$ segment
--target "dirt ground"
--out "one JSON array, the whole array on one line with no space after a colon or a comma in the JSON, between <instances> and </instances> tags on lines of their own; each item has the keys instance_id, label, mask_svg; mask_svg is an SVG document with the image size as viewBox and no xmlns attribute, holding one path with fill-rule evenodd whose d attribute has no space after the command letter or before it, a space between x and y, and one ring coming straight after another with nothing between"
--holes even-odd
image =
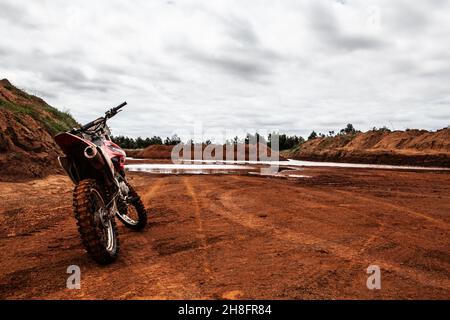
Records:
<instances>
[{"instance_id":1,"label":"dirt ground","mask_svg":"<svg viewBox=\"0 0 450 320\"><path fill-rule=\"evenodd\" d=\"M7 299L331 299L420 299L450 299L450 172L423 172L359 169L310 168L300 171L312 178L281 178L239 175L153 175L142 173L130 173L131 181L137 187L149 212L149 228L137 234L120 225L121 254L116 263L103 267L92 262L82 248L71 209L71 182L61 175L20 183L0 183L0 299ZM70 264L81 267L81 290L66 289L67 268ZM366 286L368 265L378 265L381 270L381 290L368 290Z\"/></svg>"}]
</instances>

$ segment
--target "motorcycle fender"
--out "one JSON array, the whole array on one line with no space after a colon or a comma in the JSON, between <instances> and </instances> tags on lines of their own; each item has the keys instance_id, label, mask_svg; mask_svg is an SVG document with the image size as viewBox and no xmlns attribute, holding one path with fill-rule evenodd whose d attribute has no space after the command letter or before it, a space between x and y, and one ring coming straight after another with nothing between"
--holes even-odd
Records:
<instances>
[{"instance_id":1,"label":"motorcycle fender","mask_svg":"<svg viewBox=\"0 0 450 320\"><path fill-rule=\"evenodd\" d=\"M77 172L75 167L74 169L72 162L65 156L59 156L58 159L60 165L64 170L70 178L74 184L77 184L79 180L78 176L77 178Z\"/></svg>"}]
</instances>

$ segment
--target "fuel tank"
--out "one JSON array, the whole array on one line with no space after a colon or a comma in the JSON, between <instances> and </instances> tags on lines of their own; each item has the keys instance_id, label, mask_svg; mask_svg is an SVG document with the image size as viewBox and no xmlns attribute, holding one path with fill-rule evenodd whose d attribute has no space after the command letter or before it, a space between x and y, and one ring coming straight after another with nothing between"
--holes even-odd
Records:
<instances>
[{"instance_id":1,"label":"fuel tank","mask_svg":"<svg viewBox=\"0 0 450 320\"><path fill-rule=\"evenodd\" d=\"M118 170L123 170L125 165L126 153L126 152L113 142L108 140L107 139L104 143L105 147L105 151L113 162L113 163L119 167L115 168Z\"/></svg>"}]
</instances>

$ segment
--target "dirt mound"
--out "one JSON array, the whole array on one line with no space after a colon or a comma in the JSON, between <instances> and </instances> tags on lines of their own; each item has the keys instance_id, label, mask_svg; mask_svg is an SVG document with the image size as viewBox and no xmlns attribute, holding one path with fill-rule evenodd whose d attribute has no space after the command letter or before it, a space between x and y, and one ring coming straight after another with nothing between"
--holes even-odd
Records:
<instances>
[{"instance_id":1,"label":"dirt mound","mask_svg":"<svg viewBox=\"0 0 450 320\"><path fill-rule=\"evenodd\" d=\"M76 122L69 114L61 112L47 104L44 100L28 94L12 85L8 80L2 79L0 83L0 180L16 181L29 178L40 177L60 171L57 161L58 149L52 138L56 133L76 126Z\"/></svg>"},{"instance_id":2,"label":"dirt mound","mask_svg":"<svg viewBox=\"0 0 450 320\"><path fill-rule=\"evenodd\" d=\"M139 153L144 149L124 149L124 150L126 153L127 157L137 158L139 157Z\"/></svg>"},{"instance_id":3,"label":"dirt mound","mask_svg":"<svg viewBox=\"0 0 450 320\"><path fill-rule=\"evenodd\" d=\"M135 154L137 155L135 156L139 158L156 159L171 159L171 154L173 147L174 146L158 145L152 145Z\"/></svg>"},{"instance_id":4,"label":"dirt mound","mask_svg":"<svg viewBox=\"0 0 450 320\"><path fill-rule=\"evenodd\" d=\"M422 130L412 130L388 132L384 131L371 131L363 133L358 133L354 135L340 135L333 137L326 137L309 140L296 148L282 154L289 158L303 160L352 162L367 163L439 166L450 167L450 127L433 132Z\"/></svg>"},{"instance_id":5,"label":"dirt mound","mask_svg":"<svg viewBox=\"0 0 450 320\"><path fill-rule=\"evenodd\" d=\"M231 156L227 156L227 149L226 145L221 146L207 145L202 145L202 155L201 160L209 160L213 156L215 160L216 153L213 147L222 148L222 153L223 155L222 160L250 160L250 153L255 152L253 148L252 151L249 145L234 145L232 149L233 159L231 159ZM151 145L140 152L136 156L140 158L155 159L171 159L172 150L174 146L158 145ZM185 156L183 150L179 151L179 156L184 158L190 159L194 159L195 147L193 144L190 149L190 156ZM271 156L272 152L271 148L267 148L267 155ZM260 149L265 147L263 146L258 146L256 151L257 155ZM196 160L200 160L196 156ZM258 160L261 160L258 155ZM285 158L280 157L280 160ZM211 157L205 156L205 154ZM208 148L208 150L204 151Z\"/></svg>"}]
</instances>

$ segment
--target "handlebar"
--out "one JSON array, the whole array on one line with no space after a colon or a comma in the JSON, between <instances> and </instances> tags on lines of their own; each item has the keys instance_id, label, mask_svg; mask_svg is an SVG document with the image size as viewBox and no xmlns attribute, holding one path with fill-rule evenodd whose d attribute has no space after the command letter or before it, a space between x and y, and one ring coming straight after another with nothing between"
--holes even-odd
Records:
<instances>
[{"instance_id":1,"label":"handlebar","mask_svg":"<svg viewBox=\"0 0 450 320\"><path fill-rule=\"evenodd\" d=\"M98 124L103 121L104 121L104 118L102 117L99 118L86 124L82 126L77 130L74 131L83 131L87 130L92 127Z\"/></svg>"},{"instance_id":2,"label":"handlebar","mask_svg":"<svg viewBox=\"0 0 450 320\"><path fill-rule=\"evenodd\" d=\"M127 102L126 101L122 103L121 104L114 108L113 109L117 111L124 107L126 104L127 106Z\"/></svg>"},{"instance_id":3,"label":"handlebar","mask_svg":"<svg viewBox=\"0 0 450 320\"><path fill-rule=\"evenodd\" d=\"M127 105L127 102L124 102L119 105L105 112L105 117L101 117L82 126L78 129L75 129L71 131L74 132L80 132L85 131L89 129L94 126L106 121L107 119L111 118L117 114L120 110L122 108L126 105Z\"/></svg>"},{"instance_id":4,"label":"handlebar","mask_svg":"<svg viewBox=\"0 0 450 320\"><path fill-rule=\"evenodd\" d=\"M126 105L127 105L127 102L123 102L123 103L114 108L111 109L105 113L107 119L112 117L116 115L120 110L122 108Z\"/></svg>"}]
</instances>

